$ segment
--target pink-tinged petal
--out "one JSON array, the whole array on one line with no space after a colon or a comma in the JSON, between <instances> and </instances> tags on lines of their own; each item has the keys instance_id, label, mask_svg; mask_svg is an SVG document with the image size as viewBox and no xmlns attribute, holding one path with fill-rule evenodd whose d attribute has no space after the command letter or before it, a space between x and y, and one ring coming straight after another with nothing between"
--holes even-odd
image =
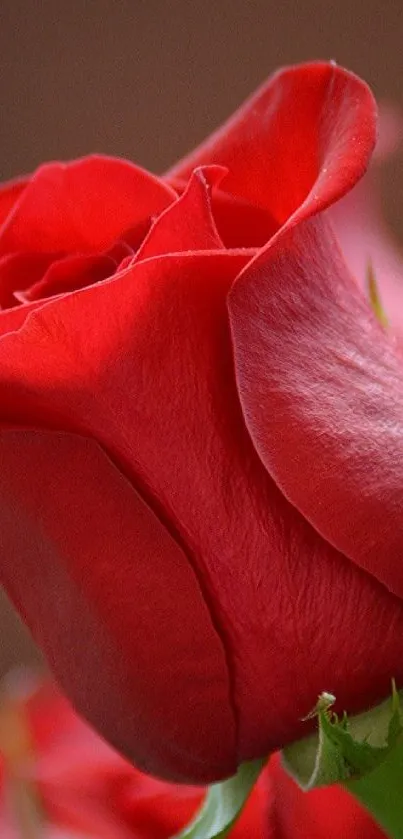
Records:
<instances>
[{"instance_id":1,"label":"pink-tinged petal","mask_svg":"<svg viewBox=\"0 0 403 839\"><path fill-rule=\"evenodd\" d=\"M392 340L382 329L346 267L327 221L321 215L277 237L246 269L230 293L229 304L239 394L247 427L261 460L286 497L327 540L401 598L403 593L403 360Z\"/></svg>"},{"instance_id":2,"label":"pink-tinged petal","mask_svg":"<svg viewBox=\"0 0 403 839\"><path fill-rule=\"evenodd\" d=\"M365 171L375 143L375 103L369 88L355 76L331 63L318 62L284 69L274 75L215 133L167 174L168 182L186 178L195 167L208 163L224 165L230 170L223 186L226 192L255 206L265 209L269 217L280 226L298 210L300 218L306 214L309 204L309 214L324 209L347 192Z\"/></svg>"},{"instance_id":3,"label":"pink-tinged petal","mask_svg":"<svg viewBox=\"0 0 403 839\"><path fill-rule=\"evenodd\" d=\"M271 786L271 803L269 823L273 831L273 839L386 839L384 832L379 828L370 815L350 794L339 785L315 790L308 793L301 791L293 780L283 770L279 756L276 755L270 762L269 771Z\"/></svg>"},{"instance_id":4,"label":"pink-tinged petal","mask_svg":"<svg viewBox=\"0 0 403 839\"><path fill-rule=\"evenodd\" d=\"M136 255L136 261L163 254L195 250L214 250L223 248L223 244L218 234L211 208L211 190L218 185L227 172L223 167L216 166L200 167L192 173L189 183L184 193L159 216Z\"/></svg>"},{"instance_id":5,"label":"pink-tinged petal","mask_svg":"<svg viewBox=\"0 0 403 839\"><path fill-rule=\"evenodd\" d=\"M374 156L374 163L362 181L346 196L330 210L331 220L348 266L363 290L368 295L367 283L368 269L371 264L375 276L383 307L392 330L403 339L403 256L399 247L385 223L381 204L380 173L376 165L394 152L402 139L402 116L390 108L381 107L379 137Z\"/></svg>"},{"instance_id":6,"label":"pink-tinged petal","mask_svg":"<svg viewBox=\"0 0 403 839\"><path fill-rule=\"evenodd\" d=\"M4 224L7 217L12 210L17 201L25 190L29 183L30 177L20 177L4 183L0 185L0 225Z\"/></svg>"},{"instance_id":7,"label":"pink-tinged petal","mask_svg":"<svg viewBox=\"0 0 403 839\"><path fill-rule=\"evenodd\" d=\"M3 431L0 436L1 484L1 579L45 653L60 682L80 710L110 741L147 771L184 781L188 778L206 781L235 771L234 721L232 716L225 655L188 555L143 500L94 442L68 434Z\"/></svg>"},{"instance_id":8,"label":"pink-tinged petal","mask_svg":"<svg viewBox=\"0 0 403 839\"><path fill-rule=\"evenodd\" d=\"M116 264L111 257L104 255L89 255L87 256L79 256L67 257L52 263L42 278L31 286L24 294L24 300L28 302L35 301L88 286L103 280L112 275L116 269Z\"/></svg>"},{"instance_id":9,"label":"pink-tinged petal","mask_svg":"<svg viewBox=\"0 0 403 839\"><path fill-rule=\"evenodd\" d=\"M111 280L47 303L28 317L19 333L0 339L0 398L3 423L47 425L84 431L98 440L177 536L178 544L185 545L225 648L230 678L230 701L237 723L238 760L264 755L307 731L300 721L324 686L338 695L341 704L352 712L388 693L391 675L403 682L403 608L401 602L324 541L286 500L261 464L244 424L235 383L226 301L229 287L249 259L242 253L206 252L164 256L139 262ZM129 679L138 677L136 650L136 606L130 598L130 585L121 581L120 549L114 552L114 569L107 562L102 586L96 572L77 542L77 556L71 560L79 593L82 585L86 599L77 609L92 605L98 615L107 612L111 632L117 612L115 642L132 619L131 648L125 662ZM86 525L83 536L79 517L78 539L87 536L92 546L95 520L89 524L77 471L76 508L67 514L63 489L60 502L56 485L50 493L64 518L54 527L71 527L82 511ZM32 604L29 621L44 621L42 644L51 647L57 597L47 585L49 620ZM173 574L171 585L166 578L165 603L176 602L179 579ZM94 701L88 687L84 698L79 696L81 663L73 686L80 706ZM158 710L157 728L164 725L164 714L173 696L167 683L164 695L167 705ZM200 710L189 707L184 717L193 725ZM67 683L73 677L61 657L58 663ZM30 596L31 588L21 590L20 609ZM120 523L121 538L138 539ZM102 497L94 493L93 507L103 511ZM48 480L37 464L42 491ZM48 562L58 575L59 557ZM120 498L111 483L107 497ZM96 723L99 717L90 706L87 712ZM218 767L216 759L210 766L211 780ZM151 692L150 717L157 713ZM53 475L65 475L53 463ZM198 620L188 606L194 628ZM129 642L123 634L123 653ZM168 734L173 730L168 712ZM59 650L52 648L56 664ZM110 694L109 710L116 699Z\"/></svg>"},{"instance_id":10,"label":"pink-tinged petal","mask_svg":"<svg viewBox=\"0 0 403 839\"><path fill-rule=\"evenodd\" d=\"M331 208L331 219L344 256L350 270L367 296L368 292L367 286L368 268L372 267L379 291L381 302L391 328L396 334L403 338L403 257L386 226L382 218L377 201L368 182L362 182L338 204Z\"/></svg>"},{"instance_id":11,"label":"pink-tinged petal","mask_svg":"<svg viewBox=\"0 0 403 839\"><path fill-rule=\"evenodd\" d=\"M377 163L381 163L396 153L401 145L403 138L403 115L400 109L391 103L382 102L380 106L378 136L374 154L374 159Z\"/></svg>"},{"instance_id":12,"label":"pink-tinged petal","mask_svg":"<svg viewBox=\"0 0 403 839\"><path fill-rule=\"evenodd\" d=\"M125 160L92 155L69 163L50 163L40 167L32 177L0 229L0 252L33 250L37 252L60 251L90 251L105 250L127 229L131 228L151 215L159 213L176 198L175 192L155 176Z\"/></svg>"},{"instance_id":13,"label":"pink-tinged petal","mask_svg":"<svg viewBox=\"0 0 403 839\"><path fill-rule=\"evenodd\" d=\"M6 308L16 306L18 302L14 295L14 291L22 291L39 281L53 261L58 258L58 254L52 253L16 253L14 254L9 254L0 258L0 308Z\"/></svg>"}]
</instances>

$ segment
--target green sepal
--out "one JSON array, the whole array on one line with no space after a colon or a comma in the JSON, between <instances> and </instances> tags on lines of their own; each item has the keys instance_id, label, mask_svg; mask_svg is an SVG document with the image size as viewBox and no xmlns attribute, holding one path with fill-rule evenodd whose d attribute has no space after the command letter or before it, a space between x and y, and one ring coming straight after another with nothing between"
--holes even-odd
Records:
<instances>
[{"instance_id":1,"label":"green sepal","mask_svg":"<svg viewBox=\"0 0 403 839\"><path fill-rule=\"evenodd\" d=\"M392 839L403 839L403 714L401 706L402 693L398 694L393 683L392 697L376 707L362 714L348 718L346 714L340 718L330 710L335 698L328 694L322 694L314 711L309 716L317 715L319 726L315 734L288 747L282 753L283 766L303 790L308 791L316 787L328 785L338 782L344 786L364 805Z\"/></svg>"},{"instance_id":2,"label":"green sepal","mask_svg":"<svg viewBox=\"0 0 403 839\"><path fill-rule=\"evenodd\" d=\"M393 684L392 698L385 701L380 705L359 715L348 718L345 714L340 718L330 710L335 698L330 694L322 694L314 710L308 717L317 716L319 725L316 733L285 748L282 753L283 764L302 789L309 790L313 788L360 777L374 769L385 760L403 734L403 720L399 696Z\"/></svg>"},{"instance_id":3,"label":"green sepal","mask_svg":"<svg viewBox=\"0 0 403 839\"><path fill-rule=\"evenodd\" d=\"M195 818L181 833L177 835L176 839L223 839L227 836L237 820L258 777L266 761L264 759L244 763L240 765L237 774L225 781L210 786L203 804Z\"/></svg>"}]
</instances>

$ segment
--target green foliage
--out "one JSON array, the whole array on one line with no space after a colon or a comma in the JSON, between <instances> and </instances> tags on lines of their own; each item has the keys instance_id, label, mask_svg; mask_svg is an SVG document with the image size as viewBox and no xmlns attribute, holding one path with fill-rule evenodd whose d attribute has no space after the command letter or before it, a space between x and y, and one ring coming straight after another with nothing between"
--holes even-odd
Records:
<instances>
[{"instance_id":1,"label":"green foliage","mask_svg":"<svg viewBox=\"0 0 403 839\"><path fill-rule=\"evenodd\" d=\"M403 839L403 714L399 696L393 683L392 698L367 712L350 718L345 714L340 718L330 709L335 699L330 694L322 694L311 716L318 716L318 733L286 748L283 753L283 765L301 788L307 791L319 786L341 783L365 806L392 839Z\"/></svg>"}]
</instances>

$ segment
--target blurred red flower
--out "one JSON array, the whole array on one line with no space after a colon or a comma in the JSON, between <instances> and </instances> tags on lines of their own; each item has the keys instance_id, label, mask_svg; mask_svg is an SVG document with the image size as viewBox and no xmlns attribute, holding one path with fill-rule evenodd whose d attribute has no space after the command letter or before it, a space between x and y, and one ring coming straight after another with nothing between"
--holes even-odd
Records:
<instances>
[{"instance_id":1,"label":"blurred red flower","mask_svg":"<svg viewBox=\"0 0 403 839\"><path fill-rule=\"evenodd\" d=\"M67 701L50 682L40 683L24 672L11 680L0 707L0 768L1 774L0 797L0 839L169 839L190 821L202 802L205 792L203 788L180 786L156 780L139 772L114 751L76 715ZM231 836L235 839L260 839L269 835L268 808L268 776L264 773L252 794Z\"/></svg>"},{"instance_id":2,"label":"blurred red flower","mask_svg":"<svg viewBox=\"0 0 403 839\"><path fill-rule=\"evenodd\" d=\"M370 815L340 786L317 789L307 793L302 792L288 775L283 770L279 757L277 755L271 760L270 767L271 799L270 822L272 832L271 839L385 839L386 835L375 823Z\"/></svg>"}]
</instances>

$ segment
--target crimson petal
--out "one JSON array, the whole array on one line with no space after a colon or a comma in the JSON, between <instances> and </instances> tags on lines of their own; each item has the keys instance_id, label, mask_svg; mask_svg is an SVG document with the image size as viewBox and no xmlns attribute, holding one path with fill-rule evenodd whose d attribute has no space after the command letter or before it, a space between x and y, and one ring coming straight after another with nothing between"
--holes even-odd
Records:
<instances>
[{"instance_id":1,"label":"crimson petal","mask_svg":"<svg viewBox=\"0 0 403 839\"><path fill-rule=\"evenodd\" d=\"M47 656L59 680L80 711L122 751L148 772L178 780L197 779L202 782L235 772L235 742L225 655L189 559L157 517L94 442L76 436L56 433L3 431L0 435L1 485L1 578Z\"/></svg>"},{"instance_id":2,"label":"crimson petal","mask_svg":"<svg viewBox=\"0 0 403 839\"><path fill-rule=\"evenodd\" d=\"M282 233L248 266L230 293L229 306L239 393L247 426L261 461L289 500L327 540L400 597L403 593L403 361L392 339L384 332L346 267L330 227L322 215Z\"/></svg>"},{"instance_id":3,"label":"crimson petal","mask_svg":"<svg viewBox=\"0 0 403 839\"><path fill-rule=\"evenodd\" d=\"M112 258L106 255L87 255L68 257L55 261L51 264L42 278L31 286L24 295L24 299L29 302L46 298L57 294L66 293L98 282L112 275L116 269L116 263Z\"/></svg>"},{"instance_id":4,"label":"crimson petal","mask_svg":"<svg viewBox=\"0 0 403 839\"><path fill-rule=\"evenodd\" d=\"M226 168L217 166L205 166L195 170L192 174L188 185L184 193L159 216L136 255L136 261L161 254L195 250L211 250L223 248L223 244L219 236L212 213L210 196L212 188L219 183L226 174Z\"/></svg>"},{"instance_id":5,"label":"crimson petal","mask_svg":"<svg viewBox=\"0 0 403 839\"><path fill-rule=\"evenodd\" d=\"M0 258L0 307L9 308L17 305L17 299L14 295L15 292L23 291L39 281L48 268L59 255L54 253L41 253L30 252L26 253L18 253L8 254ZM0 317L3 318L3 312ZM0 325L0 334L2 330Z\"/></svg>"},{"instance_id":6,"label":"crimson petal","mask_svg":"<svg viewBox=\"0 0 403 839\"><path fill-rule=\"evenodd\" d=\"M365 170L375 142L375 103L369 88L353 74L330 63L317 62L281 70L273 76L215 133L198 148L167 173L167 180L176 183L181 179L186 179L195 167L209 163L221 164L230 170L224 185L226 193L265 209L280 227L304 202L315 203L317 211L325 208L347 192Z\"/></svg>"}]
</instances>

